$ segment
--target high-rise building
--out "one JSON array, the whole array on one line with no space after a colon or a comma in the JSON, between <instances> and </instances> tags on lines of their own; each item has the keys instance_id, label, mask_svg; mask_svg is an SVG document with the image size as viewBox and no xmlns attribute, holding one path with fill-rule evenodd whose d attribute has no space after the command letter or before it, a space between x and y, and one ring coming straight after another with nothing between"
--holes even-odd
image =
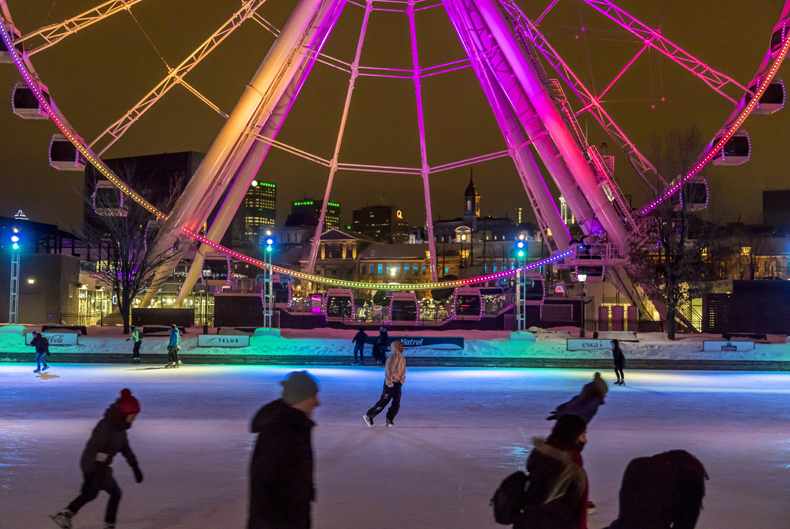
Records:
<instances>
[{"instance_id":1,"label":"high-rise building","mask_svg":"<svg viewBox=\"0 0 790 529\"><path fill-rule=\"evenodd\" d=\"M253 180L236 215L239 220L239 227L243 226L243 238L248 241L257 243L263 230L274 228L276 223L276 184Z\"/></svg>"},{"instance_id":2,"label":"high-rise building","mask_svg":"<svg viewBox=\"0 0 790 529\"><path fill-rule=\"evenodd\" d=\"M296 218L300 218L304 219L303 224L308 224L317 225L323 204L323 200L304 200L292 202L292 208L291 215ZM324 229L336 228L340 228L340 204L335 202L328 202L325 218Z\"/></svg>"},{"instance_id":3,"label":"high-rise building","mask_svg":"<svg viewBox=\"0 0 790 529\"><path fill-rule=\"evenodd\" d=\"M353 223L352 227L354 231L368 236L380 242L391 243L403 243L408 236L409 227L408 223L405 219L401 210L393 206L387 206L377 205L353 211Z\"/></svg>"}]
</instances>

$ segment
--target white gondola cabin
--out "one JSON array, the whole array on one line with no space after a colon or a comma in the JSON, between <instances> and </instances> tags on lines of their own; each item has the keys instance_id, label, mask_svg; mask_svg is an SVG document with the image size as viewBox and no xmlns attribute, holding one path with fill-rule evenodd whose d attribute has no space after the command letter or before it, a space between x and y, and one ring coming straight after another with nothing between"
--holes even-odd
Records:
<instances>
[{"instance_id":1,"label":"white gondola cabin","mask_svg":"<svg viewBox=\"0 0 790 529\"><path fill-rule=\"evenodd\" d=\"M328 321L335 321L350 320L352 317L354 304L353 301L353 294L351 289L335 288L330 288L326 294L326 315Z\"/></svg>"},{"instance_id":2,"label":"white gondola cabin","mask_svg":"<svg viewBox=\"0 0 790 529\"><path fill-rule=\"evenodd\" d=\"M49 119L49 115L41 106L33 91L24 83L17 83L14 88L12 98L12 104L13 112L24 119ZM49 104L50 100L47 88L42 84L38 84L41 90L45 99Z\"/></svg>"},{"instance_id":3,"label":"white gondola cabin","mask_svg":"<svg viewBox=\"0 0 790 529\"><path fill-rule=\"evenodd\" d=\"M712 160L714 165L735 166L746 163L750 159L751 147L749 133L740 129L730 138L719 152L715 156ZM721 135L717 135L712 144L715 145L719 142Z\"/></svg>"},{"instance_id":4,"label":"white gondola cabin","mask_svg":"<svg viewBox=\"0 0 790 529\"><path fill-rule=\"evenodd\" d=\"M56 169L66 171L84 171L86 166L86 160L72 142L68 140L64 134L58 133L54 134L49 147L49 160L50 166Z\"/></svg>"},{"instance_id":5,"label":"white gondola cabin","mask_svg":"<svg viewBox=\"0 0 790 529\"><path fill-rule=\"evenodd\" d=\"M393 292L390 301L390 320L393 322L414 322L418 320L419 316L419 309L415 292Z\"/></svg>"},{"instance_id":6,"label":"white gondola cabin","mask_svg":"<svg viewBox=\"0 0 790 529\"><path fill-rule=\"evenodd\" d=\"M6 23L3 25L14 43L14 47L20 55L24 53L24 48L22 43L18 42L21 38L21 33L17 29ZM13 63L13 58L5 44L4 40L0 39L0 63L4 63L9 64Z\"/></svg>"},{"instance_id":7,"label":"white gondola cabin","mask_svg":"<svg viewBox=\"0 0 790 529\"><path fill-rule=\"evenodd\" d=\"M786 99L786 91L783 81L774 79L769 85L752 112L752 114L768 115L783 109ZM748 87L749 91L753 93L756 92L761 82L761 78L756 78ZM744 97L744 106L748 104L753 97L751 93L747 93Z\"/></svg>"}]
</instances>

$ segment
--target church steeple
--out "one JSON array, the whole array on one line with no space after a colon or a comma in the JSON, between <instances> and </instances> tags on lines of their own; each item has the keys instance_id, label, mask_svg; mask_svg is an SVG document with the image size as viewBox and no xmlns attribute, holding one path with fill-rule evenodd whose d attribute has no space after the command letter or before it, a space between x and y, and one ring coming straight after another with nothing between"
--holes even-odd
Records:
<instances>
[{"instance_id":1,"label":"church steeple","mask_svg":"<svg viewBox=\"0 0 790 529\"><path fill-rule=\"evenodd\" d=\"M473 167L470 173L470 181L464 194L464 211L463 216L464 224L469 227L475 232L477 228L477 219L480 215L480 204L479 206L480 197L473 180Z\"/></svg>"}]
</instances>

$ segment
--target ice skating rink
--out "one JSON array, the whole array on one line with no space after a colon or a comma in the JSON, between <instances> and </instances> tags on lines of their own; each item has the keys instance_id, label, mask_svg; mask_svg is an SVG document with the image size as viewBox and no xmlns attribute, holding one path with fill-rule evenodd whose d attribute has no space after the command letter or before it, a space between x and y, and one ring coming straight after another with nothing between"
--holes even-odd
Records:
<instances>
[{"instance_id":1,"label":"ice skating rink","mask_svg":"<svg viewBox=\"0 0 790 529\"><path fill-rule=\"evenodd\" d=\"M142 411L128 435L146 479L138 485L120 454L114 461L115 475L124 492L119 513L119 529L245 528L246 518L247 467L254 438L249 432L249 420L261 405L280 396L278 381L295 368L251 366L184 366L176 371L152 366L53 365L47 378L36 378L30 365L0 364L0 529L55 528L47 515L65 506L77 493L82 480L77 461L92 428L125 386L141 401ZM488 502L500 479L523 466L534 436L547 436L552 423L544 419L550 410L577 392L593 375L587 370L409 368L400 411L393 429L385 429L383 413L368 430L361 415L378 399L383 381L383 369L371 367L308 369L320 380L322 406L315 411L315 439L317 499L313 512L314 529L495 528ZM682 447L699 457L711 475L698 529L775 529L788 526L790 510L790 373L626 372L628 387L612 386L613 374L603 373L611 388L606 402L588 428L588 445L583 454L598 512L590 517L589 529L602 529L616 517L619 485L626 464L633 458ZM100 529L107 496L103 493L75 517L75 528Z\"/></svg>"}]
</instances>

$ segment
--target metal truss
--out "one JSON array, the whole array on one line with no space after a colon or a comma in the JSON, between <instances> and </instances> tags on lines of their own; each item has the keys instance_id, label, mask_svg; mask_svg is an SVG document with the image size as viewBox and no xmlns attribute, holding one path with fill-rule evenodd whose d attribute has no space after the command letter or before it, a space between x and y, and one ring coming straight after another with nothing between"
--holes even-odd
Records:
<instances>
[{"instance_id":1,"label":"metal truss","mask_svg":"<svg viewBox=\"0 0 790 529\"><path fill-rule=\"evenodd\" d=\"M24 43L38 37L44 40L43 44L25 51L30 57L56 44L65 38L121 11L129 11L131 7L143 0L110 0L88 11L60 23L44 27L23 36L17 43Z\"/></svg>"},{"instance_id":2,"label":"metal truss","mask_svg":"<svg viewBox=\"0 0 790 529\"><path fill-rule=\"evenodd\" d=\"M722 90L730 83L745 92L751 93L748 89L732 78L710 67L661 35L660 30L655 30L644 24L608 0L584 0L584 2L637 37L645 44L650 46L663 54L701 79L711 88L734 104L739 104L739 100L733 98Z\"/></svg>"},{"instance_id":3,"label":"metal truss","mask_svg":"<svg viewBox=\"0 0 790 529\"><path fill-rule=\"evenodd\" d=\"M178 84L183 84L183 77L206 57L224 40L246 20L250 18L267 0L246 0L240 9L222 26L181 63L170 71L166 77L128 112L99 135L89 146L93 149L104 137L111 136L109 142L98 152L99 156L103 155L133 124L173 87ZM223 114L215 105L208 105ZM190 86L188 90L197 93ZM206 98L199 96L206 103Z\"/></svg>"}]
</instances>

